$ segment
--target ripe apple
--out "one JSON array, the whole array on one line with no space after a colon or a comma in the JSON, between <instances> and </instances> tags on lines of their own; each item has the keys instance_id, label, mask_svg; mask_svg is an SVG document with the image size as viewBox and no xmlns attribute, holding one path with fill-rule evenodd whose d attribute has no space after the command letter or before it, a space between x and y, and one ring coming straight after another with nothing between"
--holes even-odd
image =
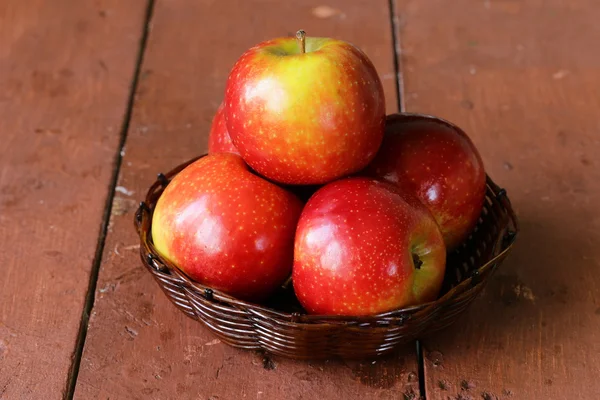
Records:
<instances>
[{"instance_id":1,"label":"ripe apple","mask_svg":"<svg viewBox=\"0 0 600 400\"><path fill-rule=\"evenodd\" d=\"M467 135L457 126L438 118L416 114L395 114L387 117L385 135L382 145L376 157L366 169L368 175L386 180L415 195L429 208L439 225L448 250L453 249L466 239L475 226L482 210L486 188L486 176L482 160L478 151Z\"/></svg>"},{"instance_id":2,"label":"ripe apple","mask_svg":"<svg viewBox=\"0 0 600 400\"><path fill-rule=\"evenodd\" d=\"M232 142L226 126L224 111L224 103L221 103L213 119L209 134L208 145L208 153L227 152L239 154Z\"/></svg>"},{"instance_id":3,"label":"ripe apple","mask_svg":"<svg viewBox=\"0 0 600 400\"><path fill-rule=\"evenodd\" d=\"M157 202L152 221L152 237L157 251L177 266L191 278L201 283L245 300L258 301L267 297L290 275L293 261L294 232L303 205L296 196L252 173L239 155L228 153L216 153L201 158L184 169L169 183Z\"/></svg>"},{"instance_id":4,"label":"ripe apple","mask_svg":"<svg viewBox=\"0 0 600 400\"><path fill-rule=\"evenodd\" d=\"M260 174L274 181L286 184L322 184L360 170L372 160L382 140L385 118L385 103L382 85L374 66L365 54L352 44L335 39L306 37L300 30L296 38L288 37L269 40L247 50L235 64L227 80L225 99L225 116L231 139L246 162Z\"/></svg>"},{"instance_id":5,"label":"ripe apple","mask_svg":"<svg viewBox=\"0 0 600 400\"><path fill-rule=\"evenodd\" d=\"M293 285L299 301L309 313L359 316L379 313L434 300L438 294L444 277L446 252L442 236L435 221L429 212L416 198L402 193L400 189L388 183L365 177L353 177L336 181L325 186L316 192L307 203L299 219L295 241L293 275Z\"/></svg>"}]
</instances>

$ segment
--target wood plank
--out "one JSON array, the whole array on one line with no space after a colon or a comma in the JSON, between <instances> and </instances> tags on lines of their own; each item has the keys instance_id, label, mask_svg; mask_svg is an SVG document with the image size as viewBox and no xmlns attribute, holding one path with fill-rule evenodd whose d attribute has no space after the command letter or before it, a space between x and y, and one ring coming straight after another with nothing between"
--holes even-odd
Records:
<instances>
[{"instance_id":1,"label":"wood plank","mask_svg":"<svg viewBox=\"0 0 600 400\"><path fill-rule=\"evenodd\" d=\"M445 1L396 0L396 5L400 15L407 110L437 114L456 122L469 132L480 149L488 171L495 180L506 187L522 221L522 233L514 252L464 318L449 331L425 340L427 399L467 398L502 399L593 399L600 393L600 359L600 215L597 208L600 203L600 140L598 112L600 108L600 52L591 50L598 48L600 9L594 0L479 1L458 0L449 7Z\"/></svg>"},{"instance_id":2,"label":"wood plank","mask_svg":"<svg viewBox=\"0 0 600 400\"><path fill-rule=\"evenodd\" d=\"M120 130L128 98L145 8L145 1L106 0L91 2L73 0L29 1L7 0L0 4L0 197L0 263L2 271L0 275L0 399L61 399L66 387L99 235L115 158L119 145Z\"/></svg>"},{"instance_id":3,"label":"wood plank","mask_svg":"<svg viewBox=\"0 0 600 400\"><path fill-rule=\"evenodd\" d=\"M410 347L406 353L387 360L361 363L305 363L276 358L263 359L262 355L235 349L218 342L210 332L178 311L168 301L139 261L138 239L132 227L132 216L135 207L158 172L165 171L190 158L206 151L209 126L223 95L225 81L231 67L244 50L265 39L292 34L301 27L313 35L338 37L354 42L372 58L385 83L389 112L396 109L394 59L387 1L339 0L323 3L313 0L299 3L271 1L158 0L155 5L152 28L144 61L119 184L124 190L115 197L112 219L98 284L98 291L85 347L75 395L77 399L236 399L355 399L362 398L397 399L414 391L417 379L414 353Z\"/></svg>"}]
</instances>

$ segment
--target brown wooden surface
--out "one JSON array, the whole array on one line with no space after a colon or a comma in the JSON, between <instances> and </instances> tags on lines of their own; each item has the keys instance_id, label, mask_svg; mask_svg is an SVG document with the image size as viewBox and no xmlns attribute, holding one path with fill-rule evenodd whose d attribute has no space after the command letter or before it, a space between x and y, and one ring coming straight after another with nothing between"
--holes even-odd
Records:
<instances>
[{"instance_id":1,"label":"brown wooden surface","mask_svg":"<svg viewBox=\"0 0 600 400\"><path fill-rule=\"evenodd\" d=\"M3 0L0 5L0 274L0 399L59 399L66 388L91 270L119 141L119 135L134 69L145 5L143 1L110 0L87 2L75 0L36 1Z\"/></svg>"},{"instance_id":2,"label":"brown wooden surface","mask_svg":"<svg viewBox=\"0 0 600 400\"><path fill-rule=\"evenodd\" d=\"M117 193L113 205L113 213L99 278L95 305L85 346L75 395L77 399L184 399L222 400L253 399L398 399L417 388L416 361L412 347L404 354L385 361L306 363L273 358L231 348L219 342L200 324L185 317L168 301L139 261L137 236L132 228L132 214L137 201L143 198L144 191L154 181L156 174L206 151L208 130L213 116L222 98L226 78L232 65L245 49L263 40L305 29L309 35L331 36L355 42L371 57L383 79L390 111L396 111L394 59L387 1L330 1L325 6L322 2L236 1L158 0L155 5L152 27L142 69L122 168L118 184L133 194Z\"/></svg>"},{"instance_id":3,"label":"brown wooden surface","mask_svg":"<svg viewBox=\"0 0 600 400\"><path fill-rule=\"evenodd\" d=\"M407 110L437 114L463 126L480 149L490 176L507 188L523 224L516 249L467 314L450 330L424 339L427 399L597 399L600 369L600 216L596 208L600 201L600 116L600 55L598 48L600 10L594 0L517 0L445 1L393 0L403 49L400 59ZM258 41L304 28L309 33L354 41L372 57L383 79L390 113L396 109L394 58L387 0L317 1L157 0L115 195L91 320L75 392L76 399L411 399L418 386L414 349L384 361L301 363L233 349L219 342L201 325L184 317L167 300L138 260L138 241L132 226L132 212L156 174L205 151L207 130L221 98L228 71L241 52ZM147 1L0 1L0 287L0 399L52 399L64 397L73 357L77 355L77 336L115 163L146 10Z\"/></svg>"},{"instance_id":4,"label":"brown wooden surface","mask_svg":"<svg viewBox=\"0 0 600 400\"><path fill-rule=\"evenodd\" d=\"M449 332L425 340L427 399L597 399L600 395L600 224L598 209L600 202L600 95L600 53L598 48L600 8L595 0L501 1L442 1L396 0L400 15L407 110L433 113L452 120L465 128L480 149L488 171L495 180L505 186L522 220L522 233L515 250L468 314Z\"/></svg>"}]
</instances>

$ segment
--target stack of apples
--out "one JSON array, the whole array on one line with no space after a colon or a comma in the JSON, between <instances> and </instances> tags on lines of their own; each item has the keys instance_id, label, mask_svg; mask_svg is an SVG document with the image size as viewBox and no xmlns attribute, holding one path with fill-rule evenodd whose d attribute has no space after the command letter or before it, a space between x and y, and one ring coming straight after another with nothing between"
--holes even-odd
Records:
<instances>
[{"instance_id":1,"label":"stack of apples","mask_svg":"<svg viewBox=\"0 0 600 400\"><path fill-rule=\"evenodd\" d=\"M434 300L439 294L445 272L446 255L468 237L480 215L485 197L485 174L481 158L471 140L461 129L439 118L415 114L386 114L382 83L370 59L359 49L346 41L308 37L300 30L295 37L271 39L247 50L237 61L228 77L224 99L215 116L209 135L209 154L186 167L167 186L158 201L153 214L152 237L156 250L192 279L245 301L263 302L292 277L294 293L303 307L310 314L359 316L375 314Z\"/></svg>"}]
</instances>

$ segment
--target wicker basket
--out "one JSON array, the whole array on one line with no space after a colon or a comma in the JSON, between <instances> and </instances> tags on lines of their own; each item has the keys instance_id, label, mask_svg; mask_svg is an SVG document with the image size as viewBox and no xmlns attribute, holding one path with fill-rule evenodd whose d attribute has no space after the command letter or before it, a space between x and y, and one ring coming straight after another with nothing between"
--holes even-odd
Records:
<instances>
[{"instance_id":1,"label":"wicker basket","mask_svg":"<svg viewBox=\"0 0 600 400\"><path fill-rule=\"evenodd\" d=\"M159 256L151 240L152 213L158 199L171 178L197 158L179 166L166 175L160 174L136 212L135 225L141 241L140 252L142 261L169 299L186 315L203 323L224 342L239 348L259 350L297 359L314 359L335 357L354 358L367 358L391 352L406 342L414 340L425 331L430 332L448 327L461 314L480 292L486 282L511 250L518 231L518 222L505 191L493 183L488 176L486 200L479 223L470 237L461 247L448 256L445 280L440 297L434 302L366 317L351 317L306 315L295 298L291 285L280 290L263 306L242 301L191 280L173 265Z\"/></svg>"}]
</instances>

